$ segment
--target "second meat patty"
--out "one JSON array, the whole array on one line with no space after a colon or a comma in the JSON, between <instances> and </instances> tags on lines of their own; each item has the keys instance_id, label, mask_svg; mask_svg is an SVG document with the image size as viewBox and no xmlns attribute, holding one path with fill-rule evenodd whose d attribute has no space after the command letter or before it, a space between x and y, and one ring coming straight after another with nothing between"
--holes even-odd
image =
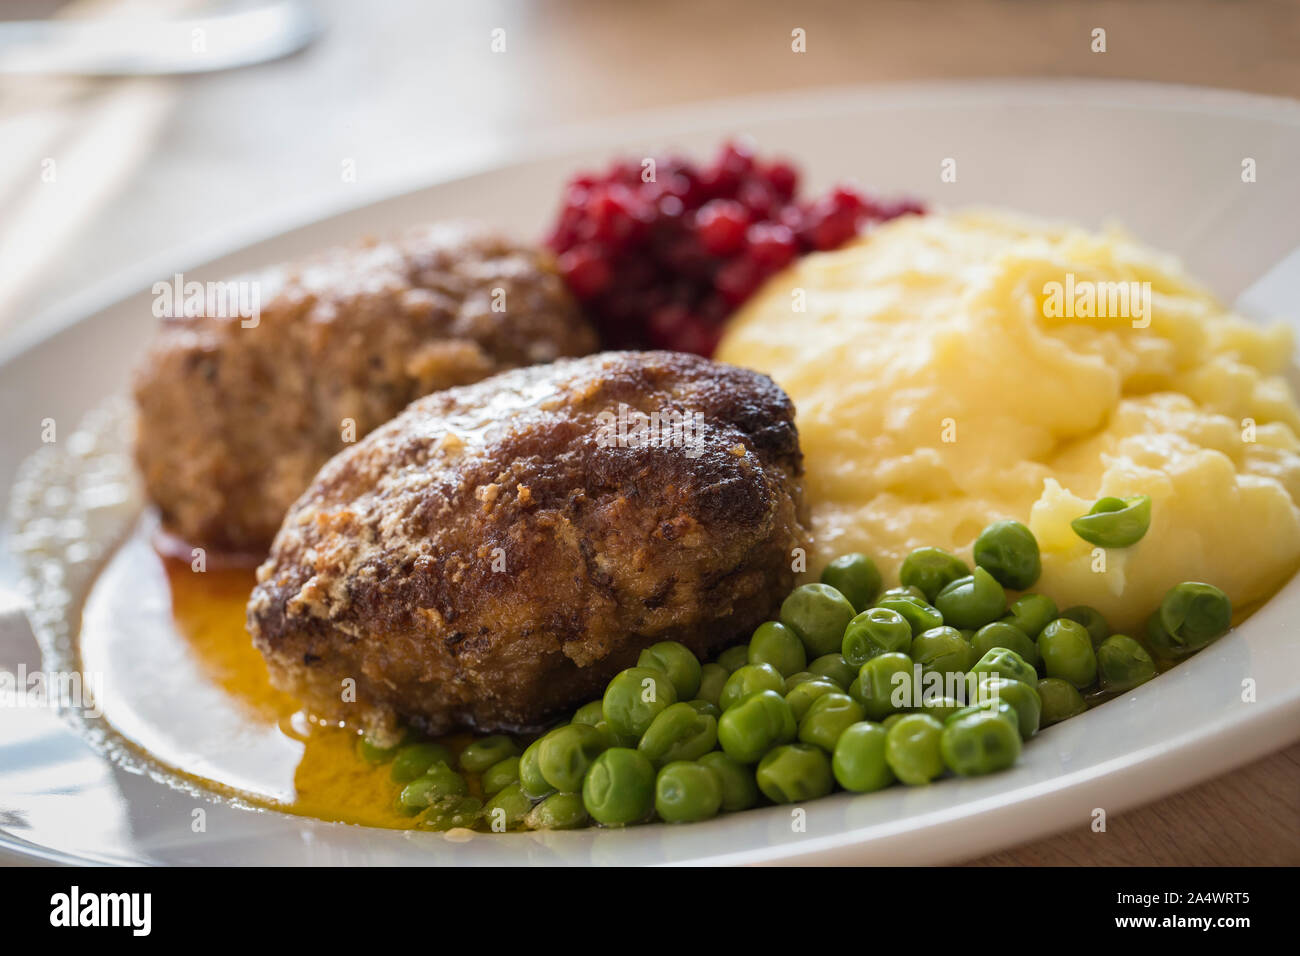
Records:
<instances>
[{"instance_id":1,"label":"second meat patty","mask_svg":"<svg viewBox=\"0 0 1300 956\"><path fill-rule=\"evenodd\" d=\"M262 304L255 323L234 316L169 317L137 372L134 391L138 410L137 458L148 495L158 505L164 527L188 543L221 551L264 554L290 505L332 454L394 416L415 398L440 389L471 383L503 370L593 352L597 339L543 252L472 228L446 225L423 228L396 240L334 250L311 259L236 280L255 284Z\"/></svg>"}]
</instances>

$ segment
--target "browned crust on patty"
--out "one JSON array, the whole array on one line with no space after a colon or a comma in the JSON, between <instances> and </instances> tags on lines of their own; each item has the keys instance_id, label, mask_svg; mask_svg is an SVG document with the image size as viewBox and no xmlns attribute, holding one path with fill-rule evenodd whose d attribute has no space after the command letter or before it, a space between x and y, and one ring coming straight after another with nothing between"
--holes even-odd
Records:
<instances>
[{"instance_id":1,"label":"browned crust on patty","mask_svg":"<svg viewBox=\"0 0 1300 956\"><path fill-rule=\"evenodd\" d=\"M601 691L609 678L655 640L679 640L704 657L741 637L768 617L793 582L792 549L806 544L800 509L801 458L790 399L764 375L678 353L609 353L509 372L471 386L430 395L329 462L288 515L249 603L248 626L277 683L324 716L374 724L402 715L435 732L462 727L484 730L536 728ZM613 447L603 412L617 414L620 403L649 414L671 410L703 416L697 444ZM345 680L355 681L357 704L342 700Z\"/></svg>"},{"instance_id":2,"label":"browned crust on patty","mask_svg":"<svg viewBox=\"0 0 1300 956\"><path fill-rule=\"evenodd\" d=\"M240 316L166 318L133 383L139 421L136 455L148 495L157 505L165 528L186 541L222 551L264 554L287 509L330 456L342 448L349 421L357 438L386 421L421 394L473 382L503 370L594 351L597 339L543 252L467 226L443 225L423 228L393 241L336 249L309 260L241 278L258 284L262 309L257 327L242 327Z\"/></svg>"}]
</instances>

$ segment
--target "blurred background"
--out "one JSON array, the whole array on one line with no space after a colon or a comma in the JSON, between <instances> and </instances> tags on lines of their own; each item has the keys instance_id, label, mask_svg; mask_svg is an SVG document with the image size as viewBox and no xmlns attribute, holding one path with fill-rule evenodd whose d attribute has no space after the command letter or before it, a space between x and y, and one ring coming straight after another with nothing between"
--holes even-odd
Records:
<instances>
[{"instance_id":1,"label":"blurred background","mask_svg":"<svg viewBox=\"0 0 1300 956\"><path fill-rule=\"evenodd\" d=\"M808 87L962 77L1020 76L1130 78L1300 96L1300 4L1291 1L1155 0L1146 3L1013 0L805 0L799 3L674 0L621 4L600 0L331 0L216 2L200 0L6 0L0 7L0 339L36 322L67 299L174 249L274 227L483 164L525 157L538 136L568 126L693 101ZM1090 32L1099 25L1108 31L1105 54L1090 51ZM806 30L807 54L791 56L791 30ZM504 30L505 52L492 52L494 30Z\"/></svg>"}]
</instances>

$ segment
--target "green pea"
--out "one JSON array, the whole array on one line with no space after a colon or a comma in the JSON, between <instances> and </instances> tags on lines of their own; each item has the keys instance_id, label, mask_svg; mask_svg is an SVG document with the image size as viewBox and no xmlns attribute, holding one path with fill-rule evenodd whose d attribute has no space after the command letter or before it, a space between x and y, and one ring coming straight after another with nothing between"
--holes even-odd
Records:
<instances>
[{"instance_id":1,"label":"green pea","mask_svg":"<svg viewBox=\"0 0 1300 956\"><path fill-rule=\"evenodd\" d=\"M826 654L839 652L844 631L856 612L854 607L844 595L831 586L819 583L803 585L795 589L783 602L780 612L781 622L794 631L804 644L808 655L814 658Z\"/></svg>"},{"instance_id":2,"label":"green pea","mask_svg":"<svg viewBox=\"0 0 1300 956\"><path fill-rule=\"evenodd\" d=\"M721 751L713 751L698 758L698 763L707 767L715 773L721 788L721 810L732 812L750 808L758 802L758 791L753 769L734 760Z\"/></svg>"},{"instance_id":3,"label":"green pea","mask_svg":"<svg viewBox=\"0 0 1300 956\"><path fill-rule=\"evenodd\" d=\"M950 583L972 573L966 563L949 552L936 547L922 547L911 552L902 563L899 573L901 585L917 587L932 604L938 594Z\"/></svg>"},{"instance_id":4,"label":"green pea","mask_svg":"<svg viewBox=\"0 0 1300 956\"><path fill-rule=\"evenodd\" d=\"M724 712L718 723L718 738L724 752L733 759L742 763L753 763L774 746L795 740L797 725L789 704L776 691L764 690L750 695L733 707Z\"/></svg>"},{"instance_id":5,"label":"green pea","mask_svg":"<svg viewBox=\"0 0 1300 956\"><path fill-rule=\"evenodd\" d=\"M881 726L887 731L893 727L900 720L909 715L909 713L903 712L896 712L886 717L881 722Z\"/></svg>"},{"instance_id":6,"label":"green pea","mask_svg":"<svg viewBox=\"0 0 1300 956\"><path fill-rule=\"evenodd\" d=\"M524 793L530 798L537 799L545 796L553 791L554 787L547 782L541 771L539 761L541 745L549 734L540 737L526 747L520 758L519 770L519 783Z\"/></svg>"},{"instance_id":7,"label":"green pea","mask_svg":"<svg viewBox=\"0 0 1300 956\"><path fill-rule=\"evenodd\" d=\"M1180 656L1200 649L1226 632L1231 625L1232 607L1227 595L1217 587L1199 582L1183 582L1170 589L1166 594L1159 608L1148 621L1147 636L1152 645L1168 656Z\"/></svg>"},{"instance_id":8,"label":"green pea","mask_svg":"<svg viewBox=\"0 0 1300 956\"><path fill-rule=\"evenodd\" d=\"M442 744L429 742L405 745L397 751L390 772L391 779L397 783L407 783L423 775L436 763L441 762L451 766L455 764L456 760L451 750Z\"/></svg>"},{"instance_id":9,"label":"green pea","mask_svg":"<svg viewBox=\"0 0 1300 956\"><path fill-rule=\"evenodd\" d=\"M476 798L464 795L440 797L429 807L418 824L424 830L445 831L458 827L472 828L477 825L482 816L483 802Z\"/></svg>"},{"instance_id":10,"label":"green pea","mask_svg":"<svg viewBox=\"0 0 1300 956\"><path fill-rule=\"evenodd\" d=\"M865 554L851 553L835 558L822 572L820 578L821 583L831 586L843 594L858 612L868 607L882 588L882 578L873 560Z\"/></svg>"},{"instance_id":11,"label":"green pea","mask_svg":"<svg viewBox=\"0 0 1300 956\"><path fill-rule=\"evenodd\" d=\"M724 686L718 706L724 712L748 695L761 690L772 690L784 693L784 679L775 668L767 664L748 664L732 673Z\"/></svg>"},{"instance_id":12,"label":"green pea","mask_svg":"<svg viewBox=\"0 0 1300 956\"><path fill-rule=\"evenodd\" d=\"M481 784L483 792L488 795L494 794L510 784L518 782L520 757L516 756L509 756L493 765L483 772L481 776Z\"/></svg>"},{"instance_id":13,"label":"green pea","mask_svg":"<svg viewBox=\"0 0 1300 956\"><path fill-rule=\"evenodd\" d=\"M897 778L904 783L913 786L925 785L942 773L944 766L940 748L943 726L935 718L922 714L909 714L902 717L887 731L885 753L886 762Z\"/></svg>"},{"instance_id":14,"label":"green pea","mask_svg":"<svg viewBox=\"0 0 1300 956\"><path fill-rule=\"evenodd\" d=\"M1125 548L1133 545L1143 538L1149 529L1151 518L1151 498L1145 494L1126 498L1104 497L1098 500L1087 514L1073 520L1070 525L1078 536L1089 543L1105 548Z\"/></svg>"},{"instance_id":15,"label":"green pea","mask_svg":"<svg viewBox=\"0 0 1300 956\"><path fill-rule=\"evenodd\" d=\"M818 679L803 682L784 695L786 700L790 707L796 721L802 720L813 702L823 696L842 692L840 686L825 678Z\"/></svg>"},{"instance_id":16,"label":"green pea","mask_svg":"<svg viewBox=\"0 0 1300 956\"><path fill-rule=\"evenodd\" d=\"M1039 546L1032 532L1020 522L1002 519L986 527L977 539L973 548L973 558L976 565L985 570L1003 587L1015 590L1023 590L1033 585L1041 575L1041 562Z\"/></svg>"},{"instance_id":17,"label":"green pea","mask_svg":"<svg viewBox=\"0 0 1300 956\"><path fill-rule=\"evenodd\" d=\"M789 675L803 670L807 663L806 651L801 640L793 631L781 623L769 621L759 626L755 631L748 646L748 664L768 664L784 675Z\"/></svg>"},{"instance_id":18,"label":"green pea","mask_svg":"<svg viewBox=\"0 0 1300 956\"><path fill-rule=\"evenodd\" d=\"M433 782L435 797L467 795L468 791L468 785L464 777L449 767L445 763L439 762L434 764L420 780L428 780Z\"/></svg>"},{"instance_id":19,"label":"green pea","mask_svg":"<svg viewBox=\"0 0 1300 956\"><path fill-rule=\"evenodd\" d=\"M901 597L913 599L924 602L928 601L925 594L918 586L900 586L887 589L878 595L874 606L881 606L881 602L890 599Z\"/></svg>"},{"instance_id":20,"label":"green pea","mask_svg":"<svg viewBox=\"0 0 1300 956\"><path fill-rule=\"evenodd\" d=\"M707 766L691 761L674 761L661 768L656 779L654 807L660 818L669 823L692 822L709 819L717 815L722 805L722 788L717 775Z\"/></svg>"},{"instance_id":21,"label":"green pea","mask_svg":"<svg viewBox=\"0 0 1300 956\"><path fill-rule=\"evenodd\" d=\"M832 760L833 775L842 787L853 792L872 792L883 788L894 782L895 777L886 760L885 756L887 732L881 724L862 720L845 729L837 741Z\"/></svg>"},{"instance_id":22,"label":"green pea","mask_svg":"<svg viewBox=\"0 0 1300 956\"><path fill-rule=\"evenodd\" d=\"M880 654L893 652L908 653L913 637L910 624L896 611L888 608L874 607L862 612L852 619L845 631L842 647L843 657L849 664L858 668L869 659Z\"/></svg>"},{"instance_id":23,"label":"green pea","mask_svg":"<svg viewBox=\"0 0 1300 956\"><path fill-rule=\"evenodd\" d=\"M848 726L863 720L865 715L862 706L844 693L831 693L819 697L813 701L799 723L798 738L802 743L818 746L829 753L833 752L840 735Z\"/></svg>"},{"instance_id":24,"label":"green pea","mask_svg":"<svg viewBox=\"0 0 1300 956\"><path fill-rule=\"evenodd\" d=\"M712 716L699 712L687 702L680 702L669 707L657 715L637 745L637 749L657 767L675 761L693 760L712 750L717 742L717 720Z\"/></svg>"},{"instance_id":25,"label":"green pea","mask_svg":"<svg viewBox=\"0 0 1300 956\"><path fill-rule=\"evenodd\" d=\"M914 674L914 663L908 656L898 653L888 653L874 657L863 664L859 674L859 700L868 719L878 721L893 712L912 706L917 697Z\"/></svg>"},{"instance_id":26,"label":"green pea","mask_svg":"<svg viewBox=\"0 0 1300 956\"><path fill-rule=\"evenodd\" d=\"M439 799L446 796L460 796L468 793L468 787L464 778L449 768L445 763L440 762L433 765L427 774L408 783L401 792L398 799L399 805L404 812L416 813L430 806Z\"/></svg>"},{"instance_id":27,"label":"green pea","mask_svg":"<svg viewBox=\"0 0 1300 956\"><path fill-rule=\"evenodd\" d=\"M812 680L830 680L823 675L815 674L810 671L801 671L786 677L784 685L784 691L787 694L800 684Z\"/></svg>"},{"instance_id":28,"label":"green pea","mask_svg":"<svg viewBox=\"0 0 1300 956\"><path fill-rule=\"evenodd\" d=\"M523 823L533 804L518 783L508 785L495 794L483 807L483 815L493 832L502 832L516 827Z\"/></svg>"},{"instance_id":29,"label":"green pea","mask_svg":"<svg viewBox=\"0 0 1300 956\"><path fill-rule=\"evenodd\" d=\"M455 827L475 828L481 816L482 801L470 796L450 796L436 799L425 808L413 809L402 807L399 801L399 810L406 815L412 816L423 813L416 825L419 829L445 832Z\"/></svg>"},{"instance_id":30,"label":"green pea","mask_svg":"<svg viewBox=\"0 0 1300 956\"><path fill-rule=\"evenodd\" d=\"M862 693L860 675L852 682L846 692L848 693L850 697L857 701L864 706L865 713L865 702Z\"/></svg>"},{"instance_id":31,"label":"green pea","mask_svg":"<svg viewBox=\"0 0 1300 956\"><path fill-rule=\"evenodd\" d=\"M742 644L730 648L720 654L716 663L721 666L730 674L748 663L748 644Z\"/></svg>"},{"instance_id":32,"label":"green pea","mask_svg":"<svg viewBox=\"0 0 1300 956\"><path fill-rule=\"evenodd\" d=\"M510 737L503 735L492 735L474 741L467 745L461 753L459 759L460 768L464 771L472 773L481 773L494 764L508 756L517 755L522 751Z\"/></svg>"},{"instance_id":33,"label":"green pea","mask_svg":"<svg viewBox=\"0 0 1300 956\"><path fill-rule=\"evenodd\" d=\"M608 741L602 733L594 727L583 724L572 724L557 729L546 735L540 743L537 760L539 772L549 786L562 792L575 792L579 790L584 776L597 756L607 747Z\"/></svg>"},{"instance_id":34,"label":"green pea","mask_svg":"<svg viewBox=\"0 0 1300 956\"><path fill-rule=\"evenodd\" d=\"M593 726L602 736L606 747L616 746L635 747L636 739L626 735L618 733L611 728L607 721L602 720Z\"/></svg>"},{"instance_id":35,"label":"green pea","mask_svg":"<svg viewBox=\"0 0 1300 956\"><path fill-rule=\"evenodd\" d=\"M1037 688L1042 704L1041 726L1046 727L1083 713L1087 708L1085 702L1077 689L1071 684L1058 678L1047 678L1038 681Z\"/></svg>"},{"instance_id":36,"label":"green pea","mask_svg":"<svg viewBox=\"0 0 1300 956\"><path fill-rule=\"evenodd\" d=\"M810 672L829 679L842 689L847 687L857 674L859 667L851 665L840 653L830 653L817 658L809 666Z\"/></svg>"},{"instance_id":37,"label":"green pea","mask_svg":"<svg viewBox=\"0 0 1300 956\"><path fill-rule=\"evenodd\" d=\"M922 674L935 673L942 675L954 674L963 675L970 667L973 659L971 646L956 629L948 626L941 626L926 631L916 636L911 645L910 655L913 661L921 666Z\"/></svg>"},{"instance_id":38,"label":"green pea","mask_svg":"<svg viewBox=\"0 0 1300 956\"><path fill-rule=\"evenodd\" d=\"M382 745L374 740L368 734L357 738L357 752L368 763L375 765L386 763L394 758L401 748L410 734L399 736L392 744Z\"/></svg>"},{"instance_id":39,"label":"green pea","mask_svg":"<svg viewBox=\"0 0 1300 956\"><path fill-rule=\"evenodd\" d=\"M972 648L977 660L995 648L1001 648L1013 651L1024 661L1035 667L1040 658L1035 641L1018 627L1010 623L1005 619L986 625L977 632L972 640Z\"/></svg>"},{"instance_id":40,"label":"green pea","mask_svg":"<svg viewBox=\"0 0 1300 956\"><path fill-rule=\"evenodd\" d=\"M1014 707L1008 701L995 697L990 697L968 705L949 715L945 721L945 725L973 714L988 712L994 714L1005 721L1019 734L1020 721L1019 716Z\"/></svg>"},{"instance_id":41,"label":"green pea","mask_svg":"<svg viewBox=\"0 0 1300 956\"><path fill-rule=\"evenodd\" d=\"M879 599L875 607L895 611L908 623L912 634L916 635L926 630L943 625L944 618L940 611L922 599L904 594Z\"/></svg>"},{"instance_id":42,"label":"green pea","mask_svg":"<svg viewBox=\"0 0 1300 956\"><path fill-rule=\"evenodd\" d=\"M1037 688L1036 681L1032 683L1010 678L981 675L976 688L976 698L981 700L996 699L1008 703L1014 710L1017 717L1018 728L1022 738L1027 739L1035 734L1039 728L1042 712L1042 703Z\"/></svg>"},{"instance_id":43,"label":"green pea","mask_svg":"<svg viewBox=\"0 0 1300 956\"><path fill-rule=\"evenodd\" d=\"M698 698L718 705L722 690L731 671L717 663L702 665L700 686L698 692Z\"/></svg>"},{"instance_id":44,"label":"green pea","mask_svg":"<svg viewBox=\"0 0 1300 956\"><path fill-rule=\"evenodd\" d=\"M452 796L438 799L425 811L417 823L418 829L440 832L445 832L455 828L476 828L483 817L482 811L483 801L471 796Z\"/></svg>"},{"instance_id":45,"label":"green pea","mask_svg":"<svg viewBox=\"0 0 1300 956\"><path fill-rule=\"evenodd\" d=\"M603 720L603 702L599 699L586 703L576 711L570 722L576 724L583 724L594 726Z\"/></svg>"},{"instance_id":46,"label":"green pea","mask_svg":"<svg viewBox=\"0 0 1300 956\"><path fill-rule=\"evenodd\" d=\"M1039 636L1037 643L1047 676L1062 678L1080 689L1093 685L1097 675L1097 660L1087 628L1077 622L1065 619L1058 619L1047 625ZM1011 673L1003 676L1016 676Z\"/></svg>"},{"instance_id":47,"label":"green pea","mask_svg":"<svg viewBox=\"0 0 1300 956\"><path fill-rule=\"evenodd\" d=\"M638 659L638 667L658 670L668 675L678 700L688 700L694 698L699 690L702 670L700 662L689 648L682 644L674 641L663 641L650 646L642 651Z\"/></svg>"},{"instance_id":48,"label":"green pea","mask_svg":"<svg viewBox=\"0 0 1300 956\"><path fill-rule=\"evenodd\" d=\"M569 792L559 792L551 795L533 807L524 818L524 823L530 830L560 830L580 828L586 825L589 819L581 794Z\"/></svg>"},{"instance_id":49,"label":"green pea","mask_svg":"<svg viewBox=\"0 0 1300 956\"><path fill-rule=\"evenodd\" d=\"M1021 737L1017 730L995 714L988 712L970 714L949 722L943 728L940 743L943 762L955 773L962 776L982 775L1006 769L1014 764L1021 751Z\"/></svg>"},{"instance_id":50,"label":"green pea","mask_svg":"<svg viewBox=\"0 0 1300 956\"><path fill-rule=\"evenodd\" d=\"M1060 616L1065 616L1058 613L1057 605L1051 598L1039 593L1026 593L1010 604L1009 613L1000 620L1016 627L1032 640L1036 638L1046 624Z\"/></svg>"},{"instance_id":51,"label":"green pea","mask_svg":"<svg viewBox=\"0 0 1300 956\"><path fill-rule=\"evenodd\" d=\"M976 567L974 573L951 583L936 597L935 606L945 623L955 628L979 628L999 618L1006 609L1005 593L1001 584L983 567Z\"/></svg>"},{"instance_id":52,"label":"green pea","mask_svg":"<svg viewBox=\"0 0 1300 956\"><path fill-rule=\"evenodd\" d=\"M1101 612L1089 606L1079 605L1068 608L1061 612L1060 618L1074 621L1084 626L1089 633L1091 643L1095 650L1110 633L1109 625Z\"/></svg>"},{"instance_id":53,"label":"green pea","mask_svg":"<svg viewBox=\"0 0 1300 956\"><path fill-rule=\"evenodd\" d=\"M818 798L830 794L834 785L830 759L822 749L807 744L797 743L778 746L763 757L756 771L756 781L762 793L775 803L795 803Z\"/></svg>"},{"instance_id":54,"label":"green pea","mask_svg":"<svg viewBox=\"0 0 1300 956\"><path fill-rule=\"evenodd\" d=\"M677 701L674 685L664 672L657 669L634 667L622 671L611 680L604 695L602 708L605 720L614 732L627 739L638 740L659 713Z\"/></svg>"},{"instance_id":55,"label":"green pea","mask_svg":"<svg viewBox=\"0 0 1300 956\"><path fill-rule=\"evenodd\" d=\"M933 717L942 723L950 716L963 708L963 704L953 697L939 696L928 696L923 694L921 698L921 712Z\"/></svg>"},{"instance_id":56,"label":"green pea","mask_svg":"<svg viewBox=\"0 0 1300 956\"><path fill-rule=\"evenodd\" d=\"M716 720L721 714L721 709L715 704L709 701L701 699L696 699L691 701L685 702L687 706L692 707L698 714L710 716Z\"/></svg>"},{"instance_id":57,"label":"green pea","mask_svg":"<svg viewBox=\"0 0 1300 956\"><path fill-rule=\"evenodd\" d=\"M1103 690L1110 692L1122 692L1127 691L1153 678L1157 671L1151 655L1134 639L1122 634L1115 634L1107 638L1096 651L1100 684Z\"/></svg>"},{"instance_id":58,"label":"green pea","mask_svg":"<svg viewBox=\"0 0 1300 956\"><path fill-rule=\"evenodd\" d=\"M597 757L583 781L582 792L584 805L592 818L604 825L625 825L641 821L649 815L654 805L656 772L652 764L643 754L628 748L615 747L606 750Z\"/></svg>"},{"instance_id":59,"label":"green pea","mask_svg":"<svg viewBox=\"0 0 1300 956\"><path fill-rule=\"evenodd\" d=\"M1036 669L1015 651L1004 647L995 647L987 651L969 670L974 675L988 674L1021 681L1031 685L1035 684L1038 678Z\"/></svg>"}]
</instances>

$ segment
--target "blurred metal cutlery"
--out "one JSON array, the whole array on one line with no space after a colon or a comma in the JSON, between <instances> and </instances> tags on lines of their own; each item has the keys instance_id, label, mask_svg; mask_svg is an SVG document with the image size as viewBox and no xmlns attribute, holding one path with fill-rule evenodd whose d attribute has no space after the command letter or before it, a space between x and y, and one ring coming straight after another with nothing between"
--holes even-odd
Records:
<instances>
[{"instance_id":1,"label":"blurred metal cutlery","mask_svg":"<svg viewBox=\"0 0 1300 956\"><path fill-rule=\"evenodd\" d=\"M320 33L320 22L312 7L303 0L280 0L241 8L225 5L215 13L170 19L126 17L104 17L0 22L0 74L41 75L128 76L180 74L225 70L283 57L303 48Z\"/></svg>"}]
</instances>

